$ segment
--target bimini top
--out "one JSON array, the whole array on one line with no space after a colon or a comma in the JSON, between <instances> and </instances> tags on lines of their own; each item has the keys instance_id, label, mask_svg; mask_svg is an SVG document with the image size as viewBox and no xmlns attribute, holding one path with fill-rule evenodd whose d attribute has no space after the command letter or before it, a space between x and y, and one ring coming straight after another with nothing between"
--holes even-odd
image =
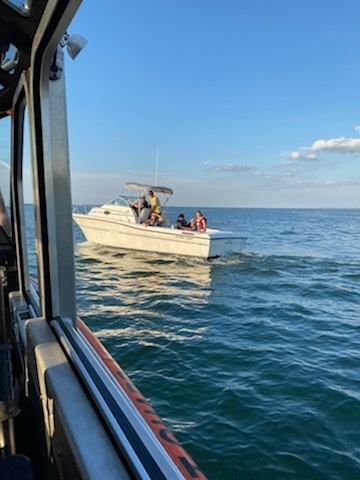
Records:
<instances>
[{"instance_id":1,"label":"bimini top","mask_svg":"<svg viewBox=\"0 0 360 480\"><path fill-rule=\"evenodd\" d=\"M172 195L174 191L170 188L161 186L154 186L145 184L141 184L130 182L129 182L124 185L125 187L126 188L139 190L146 191L150 191Z\"/></svg>"}]
</instances>

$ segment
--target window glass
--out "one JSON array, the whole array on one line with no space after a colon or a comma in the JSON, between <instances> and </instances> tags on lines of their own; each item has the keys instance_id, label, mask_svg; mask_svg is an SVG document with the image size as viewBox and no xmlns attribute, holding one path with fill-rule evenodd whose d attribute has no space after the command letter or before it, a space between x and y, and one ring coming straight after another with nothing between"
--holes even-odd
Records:
<instances>
[{"instance_id":1,"label":"window glass","mask_svg":"<svg viewBox=\"0 0 360 480\"><path fill-rule=\"evenodd\" d=\"M18 64L19 60L19 52L17 48L17 47L12 44L10 44L6 51L3 55L0 66L2 70L11 75L15 72L15 69Z\"/></svg>"},{"instance_id":2,"label":"window glass","mask_svg":"<svg viewBox=\"0 0 360 480\"><path fill-rule=\"evenodd\" d=\"M11 235L9 218L10 220L10 146L11 124L10 117L6 117L0 120L0 224L4 229L8 235Z\"/></svg>"},{"instance_id":3,"label":"window glass","mask_svg":"<svg viewBox=\"0 0 360 480\"><path fill-rule=\"evenodd\" d=\"M10 6L11 7L20 14L27 17L31 14L31 12L32 0L2 0L2 2Z\"/></svg>"}]
</instances>

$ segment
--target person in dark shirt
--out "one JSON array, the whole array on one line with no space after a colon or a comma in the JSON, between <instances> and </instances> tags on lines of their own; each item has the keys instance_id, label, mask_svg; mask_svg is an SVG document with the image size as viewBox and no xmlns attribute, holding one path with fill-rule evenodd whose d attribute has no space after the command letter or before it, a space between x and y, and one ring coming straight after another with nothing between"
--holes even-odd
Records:
<instances>
[{"instance_id":1,"label":"person in dark shirt","mask_svg":"<svg viewBox=\"0 0 360 480\"><path fill-rule=\"evenodd\" d=\"M131 203L132 208L134 208L140 215L141 210L144 208L149 208L149 205L146 199L145 195L141 195L139 199L138 203Z\"/></svg>"},{"instance_id":2,"label":"person in dark shirt","mask_svg":"<svg viewBox=\"0 0 360 480\"><path fill-rule=\"evenodd\" d=\"M178 218L175 224L175 228L180 229L188 229L189 225L184 216L184 214L180 213L182 214L179 214Z\"/></svg>"}]
</instances>

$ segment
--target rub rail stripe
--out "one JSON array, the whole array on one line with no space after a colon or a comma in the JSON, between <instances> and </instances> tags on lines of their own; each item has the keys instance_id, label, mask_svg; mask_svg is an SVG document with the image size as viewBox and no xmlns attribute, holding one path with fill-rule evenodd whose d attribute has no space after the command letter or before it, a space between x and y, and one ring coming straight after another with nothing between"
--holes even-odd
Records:
<instances>
[{"instance_id":1,"label":"rub rail stripe","mask_svg":"<svg viewBox=\"0 0 360 480\"><path fill-rule=\"evenodd\" d=\"M206 480L206 476L201 471L192 458L180 444L172 433L157 414L119 365L112 357L99 340L95 336L82 320L78 317L77 324L79 329L98 355L116 381L123 389L156 436L183 475L187 479Z\"/></svg>"},{"instance_id":2,"label":"rub rail stripe","mask_svg":"<svg viewBox=\"0 0 360 480\"><path fill-rule=\"evenodd\" d=\"M114 399L111 394L104 385L100 377L82 350L77 343L75 338L70 334L67 328L63 323L61 319L58 318L57 320L64 334L81 361L85 367L91 378L105 402L123 431L126 437L141 463L151 479L162 480L167 480L165 476L134 428L133 427L119 405ZM136 475L135 473L135 478L140 478ZM131 465L131 459L129 465Z\"/></svg>"}]
</instances>

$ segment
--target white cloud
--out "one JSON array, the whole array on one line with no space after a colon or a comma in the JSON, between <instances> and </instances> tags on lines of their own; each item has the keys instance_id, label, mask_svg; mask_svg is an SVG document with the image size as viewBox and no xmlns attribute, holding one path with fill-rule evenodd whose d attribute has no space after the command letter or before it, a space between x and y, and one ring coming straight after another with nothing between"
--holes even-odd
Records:
<instances>
[{"instance_id":1,"label":"white cloud","mask_svg":"<svg viewBox=\"0 0 360 480\"><path fill-rule=\"evenodd\" d=\"M297 160L301 158L301 153L297 151L296 151L289 153L289 158L295 160Z\"/></svg>"},{"instance_id":2,"label":"white cloud","mask_svg":"<svg viewBox=\"0 0 360 480\"><path fill-rule=\"evenodd\" d=\"M321 139L314 141L310 147L301 147L299 150L291 152L288 156L289 159L296 161L308 160L313 161L318 159L318 154L322 152L328 152L337 154L360 155L360 138L342 137L336 137L338 138L326 139ZM360 126L355 126L354 129L360 133Z\"/></svg>"},{"instance_id":3,"label":"white cloud","mask_svg":"<svg viewBox=\"0 0 360 480\"><path fill-rule=\"evenodd\" d=\"M313 161L317 160L317 156L307 147L303 147L298 151L291 152L288 156L290 159L298 161L304 160L305 161Z\"/></svg>"},{"instance_id":4,"label":"white cloud","mask_svg":"<svg viewBox=\"0 0 360 480\"><path fill-rule=\"evenodd\" d=\"M326 151L340 153L360 153L360 138L353 138L339 137L339 138L324 140L316 140L313 144L309 149L311 151Z\"/></svg>"},{"instance_id":5,"label":"white cloud","mask_svg":"<svg viewBox=\"0 0 360 480\"><path fill-rule=\"evenodd\" d=\"M213 168L214 171L235 172L239 171L244 172L255 170L256 168L252 166L245 165L233 163L228 163L230 164L218 165L214 167Z\"/></svg>"}]
</instances>

